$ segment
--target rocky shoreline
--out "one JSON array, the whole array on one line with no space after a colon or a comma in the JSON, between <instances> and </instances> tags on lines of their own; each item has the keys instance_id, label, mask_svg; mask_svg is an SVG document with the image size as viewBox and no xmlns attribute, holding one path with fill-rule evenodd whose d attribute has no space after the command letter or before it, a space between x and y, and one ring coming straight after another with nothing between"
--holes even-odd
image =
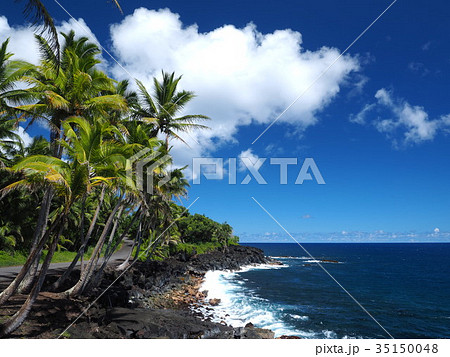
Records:
<instances>
[{"instance_id":1,"label":"rocky shoreline","mask_svg":"<svg viewBox=\"0 0 450 357\"><path fill-rule=\"evenodd\" d=\"M61 337L70 338L219 338L224 339L275 338L272 331L255 327L250 323L243 327L234 327L221 323L212 322L210 316L194 311L193 307L206 306L220 303L220 301L205 301L205 295L200 289L205 273L211 270L239 270L242 266L265 264L282 264L275 260L265 257L263 251L253 247L239 246L231 246L222 251L214 251L206 254L190 256L182 255L162 261L136 262L105 294ZM37 306L37 311L33 311L27 324L12 337L54 338L58 336L80 313L122 273L111 268L106 270L101 285L83 300L68 300L51 293L43 293Z\"/></svg>"},{"instance_id":2,"label":"rocky shoreline","mask_svg":"<svg viewBox=\"0 0 450 357\"><path fill-rule=\"evenodd\" d=\"M220 303L220 301L205 301L205 293L200 290L205 273L211 270L239 270L242 266L265 264L281 264L265 256L262 251L253 247L237 246L232 246L223 251L217 251L190 257L180 256L166 260L162 262L138 263L128 272L118 286L119 289L106 296L103 302L108 301L112 308L108 310L105 319L105 324L109 329L117 327L122 337L135 338L274 338L274 333L269 330L257 328L250 323L243 327L237 327L227 326L225 322L217 323L211 321L211 316L193 311L192 307L206 306ZM116 278L116 272L109 272L109 276L104 280L104 284Z\"/></svg>"}]
</instances>

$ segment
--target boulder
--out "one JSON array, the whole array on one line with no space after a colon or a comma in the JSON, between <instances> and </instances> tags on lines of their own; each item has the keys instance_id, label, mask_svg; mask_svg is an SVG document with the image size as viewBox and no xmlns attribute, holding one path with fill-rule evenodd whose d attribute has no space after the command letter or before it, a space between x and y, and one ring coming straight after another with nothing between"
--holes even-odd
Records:
<instances>
[{"instance_id":1,"label":"boulder","mask_svg":"<svg viewBox=\"0 0 450 357\"><path fill-rule=\"evenodd\" d=\"M212 306L217 306L221 301L221 299L215 298L211 298L213 299L209 299L209 304Z\"/></svg>"},{"instance_id":2,"label":"boulder","mask_svg":"<svg viewBox=\"0 0 450 357\"><path fill-rule=\"evenodd\" d=\"M301 337L288 335L284 335L277 337L277 339L301 339Z\"/></svg>"}]
</instances>

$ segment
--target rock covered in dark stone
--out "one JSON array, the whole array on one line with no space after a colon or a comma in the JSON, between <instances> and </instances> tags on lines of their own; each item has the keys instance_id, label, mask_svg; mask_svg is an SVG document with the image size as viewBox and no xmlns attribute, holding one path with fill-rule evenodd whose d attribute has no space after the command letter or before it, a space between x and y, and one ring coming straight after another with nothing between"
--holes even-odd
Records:
<instances>
[{"instance_id":1,"label":"rock covered in dark stone","mask_svg":"<svg viewBox=\"0 0 450 357\"><path fill-rule=\"evenodd\" d=\"M221 325L206 321L202 321L193 316L186 311L173 310L167 309L137 309L115 308L108 312L106 318L106 322L110 321L117 329L117 333L129 338L173 338L177 339L196 338L233 338L234 332L232 327Z\"/></svg>"},{"instance_id":2,"label":"rock covered in dark stone","mask_svg":"<svg viewBox=\"0 0 450 357\"><path fill-rule=\"evenodd\" d=\"M137 262L105 293L99 301L99 313L91 316L92 321L96 321L101 328L88 331L84 328L77 328L80 339L86 336L101 338L233 338L241 339L254 338L274 338L274 333L269 330L257 328L250 323L244 327L234 328L223 323L213 323L206 315L201 319L197 317L190 311L181 307L196 303L195 299L206 295L192 287L201 282L201 278L208 270L237 270L246 265L267 264L281 264L264 256L263 251L254 247L240 246L231 246L223 249L199 255L168 258L163 261ZM109 268L104 277L98 291L102 291L107 287L122 273ZM210 299L209 304L214 306L220 303L220 299ZM102 308L106 311L106 315L100 312Z\"/></svg>"},{"instance_id":3,"label":"rock covered in dark stone","mask_svg":"<svg viewBox=\"0 0 450 357\"><path fill-rule=\"evenodd\" d=\"M217 250L206 254L198 255L194 256L187 262L192 273L203 273L209 270L237 270L241 267L246 265L259 264L276 263L272 259L265 257L263 251L257 248L245 246L231 246L222 251Z\"/></svg>"},{"instance_id":4,"label":"rock covered in dark stone","mask_svg":"<svg viewBox=\"0 0 450 357\"><path fill-rule=\"evenodd\" d=\"M273 339L275 335L274 332L268 329L259 328L255 327L251 324L248 324L244 327L242 327L234 328L234 338L237 339Z\"/></svg>"},{"instance_id":5,"label":"rock covered in dark stone","mask_svg":"<svg viewBox=\"0 0 450 357\"><path fill-rule=\"evenodd\" d=\"M142 289L142 294L146 297L167 292L183 280L188 278L188 274L202 276L209 270L237 270L246 265L263 264L280 264L280 263L264 256L263 251L257 248L244 246L231 246L221 251L218 250L199 255L195 255L184 261L173 258L169 258L162 261L138 262L125 274L120 279L120 284L123 289L131 291L138 289ZM101 291L117 278L122 273L112 270L107 271L100 287ZM134 293L129 295L128 304L137 298ZM103 298L104 301L110 299L108 291ZM122 304L118 305L112 303L112 306L128 306ZM117 296L113 296L111 300L118 300ZM119 300L123 302L123 295Z\"/></svg>"}]
</instances>

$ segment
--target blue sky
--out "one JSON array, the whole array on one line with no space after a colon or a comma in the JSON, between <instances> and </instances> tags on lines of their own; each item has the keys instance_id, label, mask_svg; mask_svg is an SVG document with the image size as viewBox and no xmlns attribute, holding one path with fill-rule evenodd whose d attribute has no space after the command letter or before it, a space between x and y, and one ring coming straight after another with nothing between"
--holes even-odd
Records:
<instances>
[{"instance_id":1,"label":"blue sky","mask_svg":"<svg viewBox=\"0 0 450 357\"><path fill-rule=\"evenodd\" d=\"M432 2L399 0L289 111L254 144L254 140L392 1L349 0L337 2L329 0L305 1L153 1L131 0L123 1L124 16L109 3L101 0L72 2L63 0L61 4L92 33L129 73L119 67L104 53L110 74L116 78L137 77L147 83L163 69L183 74L182 84L199 95L187 110L212 116L212 131L192 134L191 149L174 144L174 154L180 164L189 163L192 157L220 157L226 159L245 154L253 158L289 157L298 159L313 158L327 184L319 185L314 180L294 185L300 166L288 166L288 185L279 185L279 168L265 162L259 171L267 181L267 185L257 185L254 179L247 185L228 185L228 180L202 181L201 185L192 185L186 206L199 197L191 210L231 224L244 240L277 241L285 239L280 229L250 197L255 198L292 233L305 240L321 241L332 236L335 241L359 239L365 241L427 240L448 241L445 231L450 231L449 149L450 109L448 105L450 61L450 5L442 0ZM19 57L36 60L29 31L19 27L24 24L20 4L4 1L0 5L0 38L11 37L11 45ZM77 24L53 1L44 1L62 29L73 28L82 34ZM36 125L30 129L30 136L43 132L43 128ZM249 172L238 171L238 184ZM432 233L439 227L440 234Z\"/></svg>"}]
</instances>

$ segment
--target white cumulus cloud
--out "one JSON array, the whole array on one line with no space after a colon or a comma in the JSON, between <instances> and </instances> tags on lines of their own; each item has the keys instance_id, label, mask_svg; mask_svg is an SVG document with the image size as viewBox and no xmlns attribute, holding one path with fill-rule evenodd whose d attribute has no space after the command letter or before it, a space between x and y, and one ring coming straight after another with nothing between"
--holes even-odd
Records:
<instances>
[{"instance_id":1,"label":"white cumulus cloud","mask_svg":"<svg viewBox=\"0 0 450 357\"><path fill-rule=\"evenodd\" d=\"M35 40L33 30L26 26L20 27L11 27L8 22L8 19L4 16L0 16L0 35L1 43L9 37L8 51L15 54L15 59L25 60L34 64L37 64L39 60L39 54L38 47Z\"/></svg>"},{"instance_id":2,"label":"white cumulus cloud","mask_svg":"<svg viewBox=\"0 0 450 357\"><path fill-rule=\"evenodd\" d=\"M236 142L234 136L241 126L257 123L267 125L271 122L320 76L323 71L339 56L340 51L336 48L324 47L313 51L302 48L302 34L288 29L278 30L264 35L251 23L242 28L226 25L207 32L201 32L196 24L184 25L179 16L168 9L154 10L140 8L117 24L113 24L110 29L112 51L123 68L108 59L110 73L117 79L140 79L151 89L153 76L160 77L161 70L183 75L180 88L194 91L198 96L185 108L185 113L209 115L212 119L207 124L212 130L204 130L182 135L189 147L177 141L172 141L174 161L179 166L192 163L192 158L214 152L220 145ZM282 117L279 121L295 125L298 133L317 122L319 113L334 99L344 85L358 85L357 80L350 75L360 70L359 57L347 55L341 58ZM35 63L40 60L32 29L25 27L11 27L5 16L0 16L0 38L11 38L9 50L19 58ZM81 26L72 20L62 23L57 30L66 32L73 28L78 36L88 36L92 41L96 38L83 19L79 19Z\"/></svg>"},{"instance_id":3,"label":"white cumulus cloud","mask_svg":"<svg viewBox=\"0 0 450 357\"><path fill-rule=\"evenodd\" d=\"M159 76L162 69L184 75L180 84L184 89L192 90L198 95L186 109L187 112L209 115L213 120L208 123L212 130L193 133L195 140L184 135L192 150L187 150L178 143L174 143L175 159L187 158L213 150L220 144L233 141L233 136L240 126L252 123L268 124L317 78L339 55L339 49L323 47L315 51L309 51L302 47L302 37L300 33L288 29L266 34L261 33L253 23L241 28L226 24L209 32L201 32L197 25L184 25L178 15L167 9L157 11L140 8L120 23L111 26L111 36L114 52L118 60L131 75L140 79L150 87L153 76ZM316 123L318 114L336 95L344 83L348 82L349 73L359 70L358 58L345 55L332 66L329 71L279 120L293 124L302 129ZM124 78L130 77L119 65L114 70L115 77Z\"/></svg>"},{"instance_id":4,"label":"white cumulus cloud","mask_svg":"<svg viewBox=\"0 0 450 357\"><path fill-rule=\"evenodd\" d=\"M9 37L8 51L14 54L14 59L24 60L34 64L38 64L40 59L39 49L35 37L35 33L40 33L38 26L37 31L33 31L34 27L24 26L10 26L7 17L3 16L0 16L0 37L1 43ZM57 26L58 33L62 32L67 34L70 30L74 30L77 37L88 37L90 41L98 44L98 41L93 33L82 18L76 21L72 18L67 21L63 21L60 26ZM63 37L59 34L60 41L63 42ZM47 34L45 33L41 35L45 38L47 38Z\"/></svg>"}]
</instances>

